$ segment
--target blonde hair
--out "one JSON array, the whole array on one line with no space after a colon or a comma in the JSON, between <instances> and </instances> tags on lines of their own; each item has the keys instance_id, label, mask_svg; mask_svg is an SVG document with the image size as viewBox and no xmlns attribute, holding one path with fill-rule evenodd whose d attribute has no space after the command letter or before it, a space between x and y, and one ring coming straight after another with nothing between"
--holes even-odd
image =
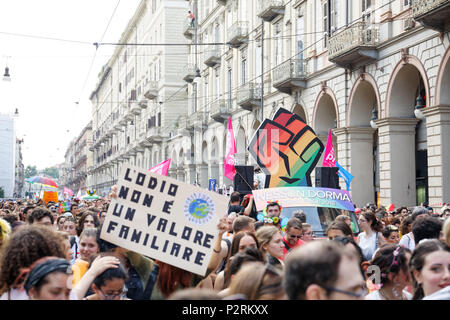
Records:
<instances>
[{"instance_id":1,"label":"blonde hair","mask_svg":"<svg viewBox=\"0 0 450 320\"><path fill-rule=\"evenodd\" d=\"M275 300L284 298L285 294L283 286L283 273L278 269L273 266L259 262L248 262L241 268L233 278L230 284L230 288L229 295L242 294L246 296L248 300Z\"/></svg>"},{"instance_id":2,"label":"blonde hair","mask_svg":"<svg viewBox=\"0 0 450 320\"><path fill-rule=\"evenodd\" d=\"M445 240L447 245L450 246L450 218L447 218L445 222L444 223L443 228L443 232Z\"/></svg>"},{"instance_id":3,"label":"blonde hair","mask_svg":"<svg viewBox=\"0 0 450 320\"><path fill-rule=\"evenodd\" d=\"M257 238L260 245L260 248L265 252L264 248L263 250L263 245L268 244L271 240L275 234L280 233L280 231L277 227L269 225L265 226L263 226L257 230L256 235Z\"/></svg>"},{"instance_id":4,"label":"blonde hair","mask_svg":"<svg viewBox=\"0 0 450 320\"><path fill-rule=\"evenodd\" d=\"M1 218L0 219L0 240L3 242L7 241L11 232L11 227L9 223L5 220Z\"/></svg>"}]
</instances>

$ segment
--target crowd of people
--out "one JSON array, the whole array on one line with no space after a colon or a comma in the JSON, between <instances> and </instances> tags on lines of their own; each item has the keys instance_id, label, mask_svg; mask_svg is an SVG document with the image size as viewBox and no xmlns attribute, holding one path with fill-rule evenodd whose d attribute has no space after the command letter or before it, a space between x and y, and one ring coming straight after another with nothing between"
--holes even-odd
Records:
<instances>
[{"instance_id":1,"label":"crowd of people","mask_svg":"<svg viewBox=\"0 0 450 320\"><path fill-rule=\"evenodd\" d=\"M111 197L115 197L114 190L110 196L104 199L84 201L73 200L69 208L64 209L63 203L45 203L41 200L0 201L0 300L158 300L162 299L181 300L234 300L277 300L282 299L327 300L346 299L391 300L450 299L450 207L444 207L437 213L424 206L402 207L390 212L371 204L355 210L359 229L346 213L339 216L326 228L326 237L316 237L306 214L300 210L296 211L283 227L282 222L283 210L277 202L267 203L265 219L258 221L251 209L252 196L243 197L235 191L231 196L227 217L221 218L217 226L218 232L206 275L201 276L115 245L100 238L100 231L106 216Z\"/></svg>"}]
</instances>

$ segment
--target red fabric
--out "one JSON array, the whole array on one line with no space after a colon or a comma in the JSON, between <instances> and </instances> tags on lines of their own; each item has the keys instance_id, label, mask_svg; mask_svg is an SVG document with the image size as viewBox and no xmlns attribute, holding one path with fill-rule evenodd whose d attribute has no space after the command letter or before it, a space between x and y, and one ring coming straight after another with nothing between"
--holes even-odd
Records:
<instances>
[{"instance_id":1,"label":"red fabric","mask_svg":"<svg viewBox=\"0 0 450 320\"><path fill-rule=\"evenodd\" d=\"M283 249L283 257L282 255L281 260L284 260L285 257L288 252L289 252L286 246L290 248L291 249L301 245L305 244L306 242L300 239L298 239L297 243L293 245L290 244L286 239L286 234L283 238L283 241L285 245Z\"/></svg>"}]
</instances>

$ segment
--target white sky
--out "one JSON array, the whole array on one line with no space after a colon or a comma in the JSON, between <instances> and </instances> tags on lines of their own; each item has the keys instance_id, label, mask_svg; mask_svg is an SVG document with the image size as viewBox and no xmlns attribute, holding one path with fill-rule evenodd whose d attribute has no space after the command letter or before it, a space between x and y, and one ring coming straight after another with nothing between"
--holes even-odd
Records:
<instances>
[{"instance_id":1,"label":"white sky","mask_svg":"<svg viewBox=\"0 0 450 320\"><path fill-rule=\"evenodd\" d=\"M100 42L118 2L119 4L102 42L117 42L141 0L0 0L1 17L0 22L0 113L13 113L16 108L20 109L16 124L18 138L24 138L23 153L23 165L36 165L39 170L64 162L64 155L69 142L76 137L91 119L91 105L89 96L95 88L101 68L106 63L114 50L114 46L99 46L93 66L87 79L88 74L96 49L92 43ZM12 81L7 83L2 80L6 64L8 64ZM54 38L75 41L87 42L87 44L43 39L36 37ZM34 37L10 35L4 33L22 34Z\"/></svg>"}]
</instances>

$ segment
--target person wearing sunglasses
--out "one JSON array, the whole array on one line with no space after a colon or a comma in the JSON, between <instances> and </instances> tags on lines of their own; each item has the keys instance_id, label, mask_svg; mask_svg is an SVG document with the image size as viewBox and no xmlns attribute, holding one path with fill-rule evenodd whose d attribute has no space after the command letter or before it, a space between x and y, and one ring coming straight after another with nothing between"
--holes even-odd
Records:
<instances>
[{"instance_id":1,"label":"person wearing sunglasses","mask_svg":"<svg viewBox=\"0 0 450 320\"><path fill-rule=\"evenodd\" d=\"M290 219L289 219L286 226L286 230L285 234L283 238L283 242L284 246L283 251L283 255L281 259L285 259L284 258L288 252L292 250L292 249L305 243L301 238L303 234L302 223L298 218L292 218Z\"/></svg>"},{"instance_id":2,"label":"person wearing sunglasses","mask_svg":"<svg viewBox=\"0 0 450 320\"><path fill-rule=\"evenodd\" d=\"M347 248L342 244L332 241L322 240L314 240L294 249L287 255L285 262L285 268L284 285L288 298L292 300L363 300L367 292L363 277L360 271L359 261L353 252Z\"/></svg>"}]
</instances>

